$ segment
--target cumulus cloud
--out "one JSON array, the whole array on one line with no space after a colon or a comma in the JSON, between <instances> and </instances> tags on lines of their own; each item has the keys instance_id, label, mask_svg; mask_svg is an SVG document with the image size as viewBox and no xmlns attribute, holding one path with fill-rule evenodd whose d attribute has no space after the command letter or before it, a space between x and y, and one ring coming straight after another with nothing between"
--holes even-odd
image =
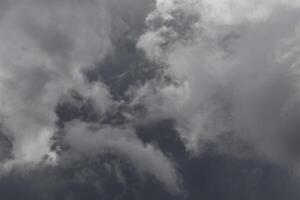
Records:
<instances>
[{"instance_id":1,"label":"cumulus cloud","mask_svg":"<svg viewBox=\"0 0 300 200\"><path fill-rule=\"evenodd\" d=\"M214 1L198 0L178 1L174 0L164 1L156 0L156 10L149 14L146 21L148 29L140 38L136 46L145 50L147 57L158 62L164 70L164 76L172 79L171 83L162 79L153 83L144 85L138 92L139 100L148 106L148 110L155 116L162 116L175 118L177 122L177 127L188 149L195 153L201 152L204 143L211 142L218 142L225 134L230 134L254 146L254 150L260 156L285 163L295 159L299 152L291 140L298 141L297 124L299 101L298 49L299 1L248 1L220 0ZM234 139L230 145L235 146ZM223 150L229 152L229 148Z\"/></svg>"}]
</instances>

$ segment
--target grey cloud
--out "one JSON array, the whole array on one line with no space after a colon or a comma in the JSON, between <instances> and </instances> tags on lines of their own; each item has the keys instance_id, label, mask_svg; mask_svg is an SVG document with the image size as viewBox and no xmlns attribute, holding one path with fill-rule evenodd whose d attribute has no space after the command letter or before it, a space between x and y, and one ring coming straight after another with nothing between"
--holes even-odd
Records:
<instances>
[{"instance_id":1,"label":"grey cloud","mask_svg":"<svg viewBox=\"0 0 300 200\"><path fill-rule=\"evenodd\" d=\"M139 100L148 106L148 110L155 116L162 116L161 110L166 117L176 118L180 134L188 149L195 153L203 151L203 145L210 142L221 143L223 136L229 133L242 140L254 146L254 150L258 156L278 161L283 164L291 164L284 158L289 158L290 152L286 143L291 134L295 140L294 126L286 121L295 121L299 99L298 72L298 60L291 55L297 54L297 34L299 3L295 1L276 1L244 2L231 0L225 1L162 1L158 0L154 11L148 15L148 29L138 42L138 47L144 49L149 58L164 64L168 67L164 70L165 76L171 76L176 84L170 84L160 80L143 86L138 92ZM183 34L176 28L181 27L180 22L173 24L168 23L178 16L178 12L184 12L186 16L198 16L196 21L192 21L184 32L193 37L179 37ZM292 40L295 46L287 48L285 43ZM288 60L284 59L285 55L290 55ZM230 147L222 151L231 151ZM283 116L290 116L288 120ZM294 110L291 115L291 106Z\"/></svg>"},{"instance_id":2,"label":"grey cloud","mask_svg":"<svg viewBox=\"0 0 300 200\"><path fill-rule=\"evenodd\" d=\"M59 137L59 142L65 143L80 156L92 157L96 154L104 154L108 151L126 156L140 173L141 177L145 174L152 175L164 185L172 193L181 193L180 183L175 164L158 149L153 145L142 143L135 134L133 129L126 129L110 126L102 127L97 130L89 129L94 125L101 126L101 120L92 123L76 121L68 124L63 122L58 126L59 119L56 108L62 102L76 103L71 94L75 93L85 101L92 104L93 112L102 117L118 108L122 101L118 102L113 100L107 86L99 80L90 82L83 72L87 70L93 70L108 55L113 53L114 49L112 41L121 37L137 23L143 23L151 2L149 1L142 2L134 0L121 1L90 0L86 1L72 0L57 0L53 1L39 0L15 0L7 2L8 8L0 20L0 78L0 94L6 94L0 97L1 132L11 141L11 148L1 149L4 154L7 149L11 151L11 157L7 160L1 160L1 171L27 169L27 166L37 168L44 164L59 165L63 163L60 153L65 154L58 149L54 149L56 136ZM129 8L136 11L135 16L130 13ZM123 21L125 16L130 18L128 23ZM58 135L65 131L65 135Z\"/></svg>"},{"instance_id":3,"label":"grey cloud","mask_svg":"<svg viewBox=\"0 0 300 200\"><path fill-rule=\"evenodd\" d=\"M0 1L0 94L0 150L1 169L11 169L7 176L15 170L36 173L40 169L59 170L68 164L68 173L74 173L80 184L91 183L96 197L102 186L101 174L112 168L115 157L129 161L140 178L152 176L166 187L155 186L157 191L165 190L177 195L184 193L182 184L192 184L196 191L199 185L204 188L208 180L198 181L203 178L210 179L201 170L215 164L222 165L211 158L202 160L200 152L211 156L210 145L222 154L238 156L254 156L298 169L299 163L299 136L298 131L299 105L299 0L270 0L258 1L222 0L143 0L86 0L24 0ZM122 175L122 170L112 170L118 181L131 186ZM99 169L88 170L90 162L96 162L104 158ZM192 176L194 172L201 177L181 177L181 173ZM26 171L26 166L34 165L36 171ZM114 156L106 163L106 155ZM216 167L212 173L223 171ZM65 198L81 198L70 195ZM154 125L160 121L159 129ZM79 157L80 162L73 166ZM90 183L84 179L93 179ZM70 185L62 180L64 185Z\"/></svg>"},{"instance_id":4,"label":"grey cloud","mask_svg":"<svg viewBox=\"0 0 300 200\"><path fill-rule=\"evenodd\" d=\"M10 8L3 15L0 24L1 28L0 35L1 44L0 88L2 95L0 99L1 105L1 114L3 118L3 133L13 139L13 162L39 162L50 151L51 139L57 129L55 123L57 119L55 108L63 95L67 95L70 90L74 89L81 93L84 97L93 99L98 110L105 111L110 105L110 94L100 82L88 86L81 70L88 67L93 67L94 63L100 61L110 50L110 14L104 9L105 1L89 1L84 3L79 1L39 1L29 0L27 1L11 1L7 3Z\"/></svg>"},{"instance_id":5,"label":"grey cloud","mask_svg":"<svg viewBox=\"0 0 300 200\"><path fill-rule=\"evenodd\" d=\"M176 167L169 158L168 158L157 148L149 144L143 144L137 137L132 129L124 127L116 128L108 126L100 127L74 121L74 122L69 123L65 130L66 136L64 140L66 144L71 146L71 148L84 154L91 155L95 155L107 152L115 152L118 154L126 156L136 167L142 173L148 173L153 175L165 185L170 192L175 193L181 193L180 179L176 171Z\"/></svg>"}]
</instances>

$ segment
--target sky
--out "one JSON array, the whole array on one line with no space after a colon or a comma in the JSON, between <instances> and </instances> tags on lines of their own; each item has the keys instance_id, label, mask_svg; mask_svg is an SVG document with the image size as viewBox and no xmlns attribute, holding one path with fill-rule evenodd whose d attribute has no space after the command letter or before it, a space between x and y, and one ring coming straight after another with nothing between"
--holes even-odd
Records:
<instances>
[{"instance_id":1,"label":"sky","mask_svg":"<svg viewBox=\"0 0 300 200\"><path fill-rule=\"evenodd\" d=\"M128 200L199 200L298 200L300 196L300 125L300 0L50 0L0 0L0 200L81 200L87 199Z\"/></svg>"}]
</instances>

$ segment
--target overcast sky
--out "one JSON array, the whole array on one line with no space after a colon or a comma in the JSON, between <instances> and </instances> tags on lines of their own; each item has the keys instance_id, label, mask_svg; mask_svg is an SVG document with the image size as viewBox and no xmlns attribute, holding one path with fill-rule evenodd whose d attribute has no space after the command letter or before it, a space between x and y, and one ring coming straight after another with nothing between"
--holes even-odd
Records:
<instances>
[{"instance_id":1,"label":"overcast sky","mask_svg":"<svg viewBox=\"0 0 300 200\"><path fill-rule=\"evenodd\" d=\"M0 200L87 200L101 199L114 200L175 200L300 200L300 194L300 0L0 0Z\"/></svg>"}]
</instances>

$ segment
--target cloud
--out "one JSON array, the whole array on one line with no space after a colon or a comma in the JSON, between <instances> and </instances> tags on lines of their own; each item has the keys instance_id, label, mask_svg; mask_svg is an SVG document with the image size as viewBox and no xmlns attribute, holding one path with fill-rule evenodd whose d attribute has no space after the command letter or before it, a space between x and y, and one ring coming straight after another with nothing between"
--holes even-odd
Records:
<instances>
[{"instance_id":1,"label":"cloud","mask_svg":"<svg viewBox=\"0 0 300 200\"><path fill-rule=\"evenodd\" d=\"M6 144L0 150L1 163L7 168L20 164L35 164L43 162L60 165L60 154L51 150L54 135L69 146L69 151L80 156L92 156L108 152L128 158L141 174L150 174L163 183L171 193L181 193L181 183L174 163L153 144L144 144L135 133L133 126L143 124L146 120L174 119L181 138L189 151L197 155L204 151L206 143L215 143L222 152L240 155L244 153L240 143L248 144L258 156L285 164L294 164L300 152L298 145L299 139L297 120L299 116L299 55L300 43L299 32L300 28L299 17L300 2L296 0L265 0L261 1L215 0L156 0L154 10L146 15L152 5L150 0L141 1L137 0L89 0L85 1L77 0L8 0L0 1L0 112L1 143ZM138 59L124 64L127 68L114 76L133 79L149 70L150 76L140 77L125 89L118 102L111 97L111 87L98 80L107 71L113 75L115 69L106 70L94 80L89 80L85 73L100 72L92 69L100 64L109 53L112 59L121 59L117 64L120 68L124 61ZM66 103L91 103L93 110L100 119L90 120L77 121L56 123L60 120L56 112L60 104ZM113 54L114 49L122 46L127 52L127 45L135 40L142 28L145 16L146 31L139 37L136 45L139 50L134 49L131 53ZM156 65L142 70L136 76L135 67L143 66ZM140 64L145 61L140 49L144 50L149 62ZM110 120L116 115L121 115L120 125L118 120ZM128 59L118 58L129 54L133 56ZM142 104L146 106L146 112L138 106ZM153 76L153 71L157 72L156 77L149 81ZM68 151L59 153L66 155ZM3 154L11 154L11 158Z\"/></svg>"},{"instance_id":2,"label":"cloud","mask_svg":"<svg viewBox=\"0 0 300 200\"><path fill-rule=\"evenodd\" d=\"M176 194L181 192L180 180L177 174L175 166L170 159L165 156L159 149L149 144L143 144L137 137L132 129L124 127L121 128L108 126L99 127L94 125L76 121L73 121L67 125L66 130L65 128L66 135L64 142L74 150L89 156L109 152L113 152L126 157L136 166L136 169L142 173L147 173L153 175L156 179L161 181L167 188L171 192Z\"/></svg>"},{"instance_id":3,"label":"cloud","mask_svg":"<svg viewBox=\"0 0 300 200\"><path fill-rule=\"evenodd\" d=\"M59 135L62 131L61 127L56 125L60 120L56 112L57 106L63 101L70 101L71 105L74 93L91 103L95 113L100 116L105 116L106 112L110 112L119 102L114 102L106 85L100 81L90 81L83 72L96 66L109 54L113 52L112 40L120 36L141 20L129 15L129 25L125 18L130 13L125 8L130 8L136 11L135 15L142 17L146 15L149 3L133 0L123 1L89 0L85 1L75 0L56 0L52 1L42 0L14 0L0 2L6 9L1 12L0 21L0 94L0 105L1 133L11 142L11 146L1 149L1 155L11 150L11 158L7 160L1 160L1 164L4 169L20 169L20 166L30 166L39 167L39 163L60 165L59 156L52 148L54 142L53 137L58 135L70 148L79 155L91 156L111 151L115 154L124 156L132 162L141 176L145 173L152 175L166 186L167 190L173 193L181 192L180 184L175 165L155 146L142 143L135 134L133 129L127 128L123 129L109 125L96 129L90 128L96 125L100 127L101 121L91 123L76 121L62 125L67 135Z\"/></svg>"},{"instance_id":4,"label":"cloud","mask_svg":"<svg viewBox=\"0 0 300 200\"><path fill-rule=\"evenodd\" d=\"M156 61L162 65L165 77L170 77L174 81L168 82L163 79L159 79L150 84L144 85L137 93L140 101L147 105L149 111L154 116L163 116L176 119L180 134L188 149L195 153L201 152L205 143L209 142L222 143L222 135L232 134L241 141L251 144L259 156L284 163L289 163L297 157L291 156L299 153L290 142L291 138L298 141L296 120L298 115L299 97L298 48L299 1L248 1L223 0L215 1L197 0L179 1L174 0L164 1L156 0L156 10L149 14L146 21L148 29L139 39L137 46L145 51L148 58ZM230 151L228 147L222 151Z\"/></svg>"},{"instance_id":5,"label":"cloud","mask_svg":"<svg viewBox=\"0 0 300 200\"><path fill-rule=\"evenodd\" d=\"M91 67L98 62L109 52L111 47L109 35L110 29L110 16L105 7L105 1L74 1L70 0L56 1L43 1L32 0L20 1L16 0L4 2L7 8L1 17L0 24L1 29L0 34L1 45L0 50L0 90L1 94L0 101L1 106L0 113L3 119L2 126L2 132L13 140L13 162L39 162L50 150L50 140L57 128L55 124L57 120L55 108L61 97L68 94L69 90L75 90L85 97L94 99L100 110L104 112L111 103L109 92L100 82L93 85L88 85L80 70Z\"/></svg>"}]
</instances>

